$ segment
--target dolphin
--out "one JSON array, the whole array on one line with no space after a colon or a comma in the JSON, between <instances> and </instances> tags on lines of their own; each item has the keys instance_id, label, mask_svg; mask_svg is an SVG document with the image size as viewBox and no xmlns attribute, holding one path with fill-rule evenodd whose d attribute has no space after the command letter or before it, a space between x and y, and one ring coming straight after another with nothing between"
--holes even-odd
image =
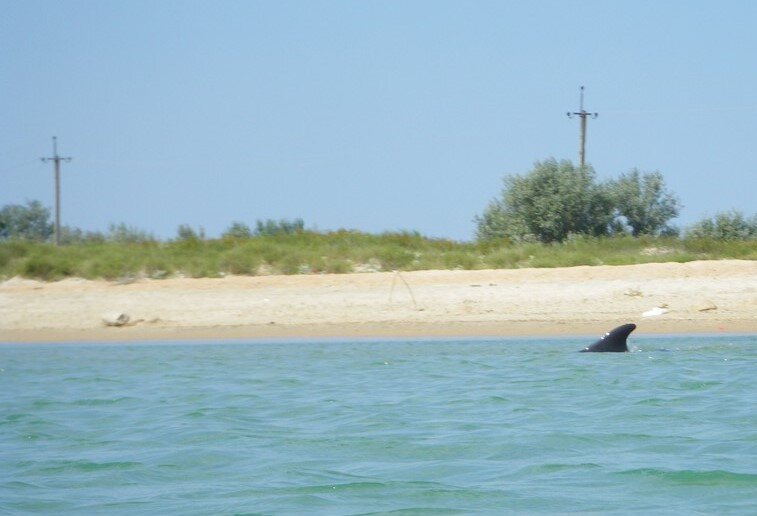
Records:
<instances>
[{"instance_id":1,"label":"dolphin","mask_svg":"<svg viewBox=\"0 0 757 516\"><path fill-rule=\"evenodd\" d=\"M630 333L636 329L636 324L629 323L615 328L603 336L603 337L581 351L582 352L628 352L628 349L626 340Z\"/></svg>"}]
</instances>

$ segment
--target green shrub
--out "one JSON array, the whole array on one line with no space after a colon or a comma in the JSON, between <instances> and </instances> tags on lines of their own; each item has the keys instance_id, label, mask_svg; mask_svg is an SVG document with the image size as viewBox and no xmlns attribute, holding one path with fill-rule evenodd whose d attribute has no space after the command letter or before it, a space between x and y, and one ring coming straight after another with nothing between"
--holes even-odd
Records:
<instances>
[{"instance_id":1,"label":"green shrub","mask_svg":"<svg viewBox=\"0 0 757 516\"><path fill-rule=\"evenodd\" d=\"M479 268L482 262L479 256L474 252L466 250L457 250L455 251L450 251L443 254L443 258L444 268L449 269L460 269L471 270Z\"/></svg>"},{"instance_id":2,"label":"green shrub","mask_svg":"<svg viewBox=\"0 0 757 516\"><path fill-rule=\"evenodd\" d=\"M264 221L258 220L256 224L256 229L255 234L258 236L273 236L298 234L304 232L304 221L301 219L296 219L292 221L284 219L278 221L270 219Z\"/></svg>"},{"instance_id":3,"label":"green shrub","mask_svg":"<svg viewBox=\"0 0 757 516\"><path fill-rule=\"evenodd\" d=\"M550 159L536 164L527 175L510 175L505 177L500 197L489 204L481 217L476 217L478 239L486 240L506 237L515 241L526 241L535 239L542 242L562 242L572 233L582 233L594 235L607 235L614 215L611 193L607 187L596 182L592 167L575 167L569 162Z\"/></svg>"},{"instance_id":4,"label":"green shrub","mask_svg":"<svg viewBox=\"0 0 757 516\"><path fill-rule=\"evenodd\" d=\"M343 274L353 272L353 263L349 260L336 257L333 257L327 260L324 272L332 274Z\"/></svg>"},{"instance_id":5,"label":"green shrub","mask_svg":"<svg viewBox=\"0 0 757 516\"><path fill-rule=\"evenodd\" d=\"M491 240L474 243L456 243L448 240L428 239L412 233L395 233L376 235L343 230L332 233L307 232L245 239L194 240L165 242L147 241L132 243L85 241L60 247L32 241L11 240L0 242L0 279L17 275L46 280L53 280L71 276L111 280L129 277L165 278L177 273L197 277L217 277L226 273L246 275L256 275L262 265L279 274L350 273L356 264L372 264L376 270L405 270L552 267L605 264L610 265L731 258L757 259L757 239L739 240L642 236L593 237L572 235L562 243L512 243L507 240Z\"/></svg>"},{"instance_id":6,"label":"green shrub","mask_svg":"<svg viewBox=\"0 0 757 516\"><path fill-rule=\"evenodd\" d=\"M260 256L247 246L238 246L225 253L221 259L220 266L226 272L237 275L255 275L262 262Z\"/></svg>"},{"instance_id":7,"label":"green shrub","mask_svg":"<svg viewBox=\"0 0 757 516\"><path fill-rule=\"evenodd\" d=\"M487 267L495 269L508 269L517 268L518 264L521 263L528 258L528 256L521 247L513 248L506 247L492 250L484 256L484 262Z\"/></svg>"},{"instance_id":8,"label":"green shrub","mask_svg":"<svg viewBox=\"0 0 757 516\"><path fill-rule=\"evenodd\" d=\"M38 201L28 201L26 205L6 205L0 209L0 240L13 239L20 239L44 242L50 239L53 234L53 225L50 219L50 209L45 207Z\"/></svg>"},{"instance_id":9,"label":"green shrub","mask_svg":"<svg viewBox=\"0 0 757 516\"><path fill-rule=\"evenodd\" d=\"M279 260L273 265L281 274L290 275L299 274L304 272L303 266L307 266L299 253L288 253Z\"/></svg>"},{"instance_id":10,"label":"green shrub","mask_svg":"<svg viewBox=\"0 0 757 516\"><path fill-rule=\"evenodd\" d=\"M706 218L695 224L686 231L685 235L687 239L741 240L752 240L757 239L757 215L753 215L750 219L742 213L734 210L729 212L719 213L713 218Z\"/></svg>"},{"instance_id":11,"label":"green shrub","mask_svg":"<svg viewBox=\"0 0 757 516\"><path fill-rule=\"evenodd\" d=\"M27 255L34 244L21 240L13 240L1 243L0 244L0 274L4 271L6 275L15 273L15 264L19 259L23 258Z\"/></svg>"},{"instance_id":12,"label":"green shrub","mask_svg":"<svg viewBox=\"0 0 757 516\"><path fill-rule=\"evenodd\" d=\"M117 224L110 224L108 233L106 239L110 242L123 244L149 242L155 242L156 240L153 236L141 230L123 223Z\"/></svg>"},{"instance_id":13,"label":"green shrub","mask_svg":"<svg viewBox=\"0 0 757 516\"><path fill-rule=\"evenodd\" d=\"M406 269L412 264L416 256L413 252L394 245L387 245L387 246L377 249L375 258L381 263L382 269L386 271Z\"/></svg>"},{"instance_id":14,"label":"green shrub","mask_svg":"<svg viewBox=\"0 0 757 516\"><path fill-rule=\"evenodd\" d=\"M190 226L186 224L183 224L178 227L177 232L177 240L187 242L196 242L204 240L205 236L204 229L195 230Z\"/></svg>"},{"instance_id":15,"label":"green shrub","mask_svg":"<svg viewBox=\"0 0 757 516\"><path fill-rule=\"evenodd\" d=\"M99 256L98 259L85 262L84 266L79 269L82 276L92 279L99 279L114 280L128 277L135 276L135 271L129 269L127 263L129 262L125 256L118 256L110 255L106 260Z\"/></svg>"},{"instance_id":16,"label":"green shrub","mask_svg":"<svg viewBox=\"0 0 757 516\"><path fill-rule=\"evenodd\" d=\"M208 278L220 277L220 268L214 256L203 256L199 255L188 260L181 269L182 273L193 278Z\"/></svg>"},{"instance_id":17,"label":"green shrub","mask_svg":"<svg viewBox=\"0 0 757 516\"><path fill-rule=\"evenodd\" d=\"M634 236L647 235L675 234L676 230L668 225L668 221L676 217L680 210L680 204L676 197L666 189L662 175L658 172L642 173L635 169L613 181L597 183L594 171L590 166L576 167L566 160L549 159L535 164L533 169L525 175L509 175L505 177L499 197L490 202L481 216L475 218L478 240L486 240L507 238L516 242L563 242L575 235L608 236L630 231Z\"/></svg>"},{"instance_id":18,"label":"green shrub","mask_svg":"<svg viewBox=\"0 0 757 516\"><path fill-rule=\"evenodd\" d=\"M60 259L50 255L39 254L35 254L26 258L21 267L21 273L24 277L44 280L49 281L61 279L72 275L73 269L71 263L64 259Z\"/></svg>"},{"instance_id":19,"label":"green shrub","mask_svg":"<svg viewBox=\"0 0 757 516\"><path fill-rule=\"evenodd\" d=\"M241 222L233 222L227 230L223 233L222 237L228 239L250 239L253 235L252 231L249 226Z\"/></svg>"}]
</instances>

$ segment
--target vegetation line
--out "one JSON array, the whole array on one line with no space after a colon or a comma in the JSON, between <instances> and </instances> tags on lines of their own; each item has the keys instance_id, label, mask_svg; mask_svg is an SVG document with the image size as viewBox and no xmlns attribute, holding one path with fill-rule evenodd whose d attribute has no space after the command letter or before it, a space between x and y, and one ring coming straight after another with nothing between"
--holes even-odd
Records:
<instances>
[{"instance_id":1,"label":"vegetation line","mask_svg":"<svg viewBox=\"0 0 757 516\"><path fill-rule=\"evenodd\" d=\"M51 244L25 240L8 240L0 243L0 280L18 276L45 280L55 280L71 277L113 280L133 278L220 277L227 275L305 274L448 269L503 269L533 267L564 267L584 265L620 265L656 262L682 262L705 259L757 259L757 240L720 240L708 238L646 237L619 236L610 238L578 236L561 243L511 242L506 239L461 243L448 240L426 238L417 233L389 233L378 235L343 230L329 233L302 232L294 234L206 240L194 238L164 242L150 240L135 242L86 242L57 247Z\"/></svg>"},{"instance_id":2,"label":"vegetation line","mask_svg":"<svg viewBox=\"0 0 757 516\"><path fill-rule=\"evenodd\" d=\"M36 201L0 208L0 281L17 275L49 281L73 276L91 279L163 278L180 276L219 277L226 275L301 274L396 271L391 292L398 277L412 291L399 271L442 269L492 269L538 267L564 267L584 265L621 265L654 262L682 262L704 259L757 259L757 216L747 217L736 211L718 214L681 232L667 223L681 210L679 200L666 188L660 172L643 173L635 169L610 182L599 183L591 166L575 167L569 162L552 159L537 163L527 175L506 176L500 196L491 202L477 220L477 241L465 242L426 238L416 232L399 232L376 235L352 230L325 232L307 231L302 219L258 221L254 230L242 222L234 222L219 239L206 239L204 232L181 224L175 240L161 241L144 232L123 224L111 225L108 234L84 232L76 228L62 228L63 247L49 244L53 232L49 210Z\"/></svg>"}]
</instances>

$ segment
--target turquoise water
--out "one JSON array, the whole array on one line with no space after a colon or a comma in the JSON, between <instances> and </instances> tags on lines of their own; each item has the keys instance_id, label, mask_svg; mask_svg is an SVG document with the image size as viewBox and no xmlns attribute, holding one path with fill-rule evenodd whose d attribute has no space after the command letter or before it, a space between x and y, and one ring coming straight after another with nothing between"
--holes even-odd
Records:
<instances>
[{"instance_id":1,"label":"turquoise water","mask_svg":"<svg viewBox=\"0 0 757 516\"><path fill-rule=\"evenodd\" d=\"M539 513L754 514L757 509L757 335L632 338L633 353L578 353L591 339L472 340L209 343L114 345L2 345L0 351L0 512L175 514L462 514Z\"/></svg>"}]
</instances>

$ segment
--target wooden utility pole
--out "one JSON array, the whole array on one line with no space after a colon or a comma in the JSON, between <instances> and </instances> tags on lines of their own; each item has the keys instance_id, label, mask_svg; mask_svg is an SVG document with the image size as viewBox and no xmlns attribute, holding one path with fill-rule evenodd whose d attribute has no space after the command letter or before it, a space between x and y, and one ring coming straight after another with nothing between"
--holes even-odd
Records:
<instances>
[{"instance_id":1,"label":"wooden utility pole","mask_svg":"<svg viewBox=\"0 0 757 516\"><path fill-rule=\"evenodd\" d=\"M590 113L584 110L583 104L584 98L584 86L580 86L580 108L578 112L568 112L567 115L570 119L574 116L580 117L580 127L579 150L579 165L582 169L585 165L585 152L586 130L586 123L587 115L594 119L598 118L598 113Z\"/></svg>"},{"instance_id":2,"label":"wooden utility pole","mask_svg":"<svg viewBox=\"0 0 757 516\"><path fill-rule=\"evenodd\" d=\"M60 161L70 162L73 158L69 157L59 157L57 150L57 137L53 136L53 156L48 158L40 158L44 162L52 161L54 165L55 201L55 218L54 233L55 245L60 246Z\"/></svg>"}]
</instances>

